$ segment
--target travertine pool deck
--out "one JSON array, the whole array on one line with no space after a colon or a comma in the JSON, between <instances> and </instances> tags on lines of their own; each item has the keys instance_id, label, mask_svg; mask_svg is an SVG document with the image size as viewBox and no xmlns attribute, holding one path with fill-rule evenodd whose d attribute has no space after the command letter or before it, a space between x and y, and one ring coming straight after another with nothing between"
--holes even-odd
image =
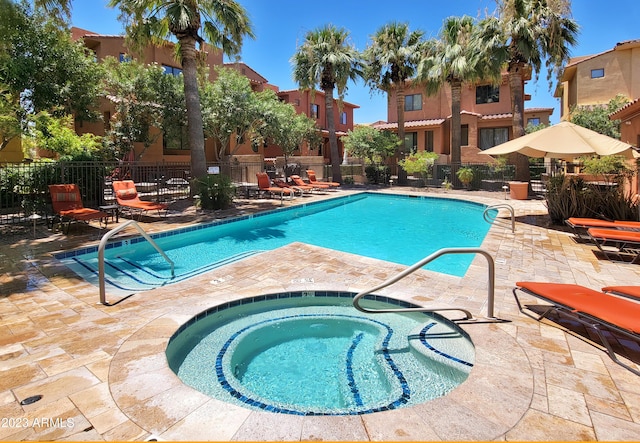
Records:
<instances>
[{"instance_id":1,"label":"travertine pool deck","mask_svg":"<svg viewBox=\"0 0 640 443\"><path fill-rule=\"evenodd\" d=\"M447 396L422 405L375 414L358 416L303 417L257 412L211 399L182 384L168 368L164 352L168 339L180 325L205 308L233 299L278 292L335 290L357 292L375 286L406 267L298 243L242 260L180 283L134 295L112 306L99 305L97 288L82 281L52 258L51 253L99 241L96 228L72 226L68 237L39 225L35 237L31 225L3 229L0 241L0 430L1 440L295 440L356 441L445 440L586 440L631 441L640 439L640 378L616 364L595 344L548 321L539 323L519 313L511 292L515 281L530 280L575 283L598 289L607 285L640 284L640 265L611 262L594 254L592 245L576 243L568 232L546 227L544 205L540 200L505 201L503 193L451 192L445 195L397 188L380 191L465 199L487 204L508 203L514 207L518 220L514 234L507 224L494 224L482 246L493 255L496 265L495 316L509 322L463 325L476 345L476 362L468 380ZM487 312L487 260L478 256L462 279L422 270L378 293L427 306L459 306L471 310L481 321ZM151 233L229 214L197 214L191 209L172 212L169 217L141 223ZM280 201L242 201L235 213L277 207ZM289 205L352 192L347 190L283 203ZM625 349L637 364L640 351L638 343L625 343ZM20 405L20 400L39 394L43 399L30 405ZM428 229L429 220L415 230Z\"/></svg>"}]
</instances>

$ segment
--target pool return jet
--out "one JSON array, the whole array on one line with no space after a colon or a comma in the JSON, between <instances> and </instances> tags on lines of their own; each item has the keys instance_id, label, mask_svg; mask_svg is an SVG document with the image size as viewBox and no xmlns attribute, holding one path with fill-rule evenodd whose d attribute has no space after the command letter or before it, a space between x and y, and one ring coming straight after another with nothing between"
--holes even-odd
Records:
<instances>
[{"instance_id":1,"label":"pool return jet","mask_svg":"<svg viewBox=\"0 0 640 443\"><path fill-rule=\"evenodd\" d=\"M509 320L505 320L495 317L494 312L495 274L495 266L493 257L486 251L480 248L476 248L458 247L460 248L443 248L431 254L410 267L375 287L356 294L353 300L353 304L356 309L362 312L375 314L376 313L413 312L429 312L458 311L464 314L463 318L451 320L457 324L478 323L486 323L509 322ZM424 266L430 262L444 255L451 254L468 254L466 253L480 254L486 258L488 265L487 316L487 320L480 321L471 314L467 309L454 307L448 308L429 308L423 307L380 309L372 309L366 308L360 305L360 300L364 297L389 286L395 283Z\"/></svg>"}]
</instances>

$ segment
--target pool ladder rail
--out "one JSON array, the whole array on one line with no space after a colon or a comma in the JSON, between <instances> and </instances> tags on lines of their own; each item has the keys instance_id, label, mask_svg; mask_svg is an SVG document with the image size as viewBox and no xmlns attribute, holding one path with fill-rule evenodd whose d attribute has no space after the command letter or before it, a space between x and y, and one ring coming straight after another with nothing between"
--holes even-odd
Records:
<instances>
[{"instance_id":1,"label":"pool ladder rail","mask_svg":"<svg viewBox=\"0 0 640 443\"><path fill-rule=\"evenodd\" d=\"M464 314L463 318L451 320L458 324L477 323L496 323L509 321L495 317L494 312L495 286L495 265L492 255L485 250L480 248L460 247L455 248L443 248L433 253L401 272L385 281L377 286L359 293L353 298L353 306L361 312L368 313L421 312L431 312L458 311ZM444 255L453 254L469 254L467 253L480 254L486 258L488 265L487 315L487 320L480 321L472 315L470 311L464 308L455 307L443 308L428 308L424 307L402 308L380 309L372 309L366 308L360 305L360 300L364 297L389 286L397 282L421 268L430 262Z\"/></svg>"},{"instance_id":2,"label":"pool ladder rail","mask_svg":"<svg viewBox=\"0 0 640 443\"><path fill-rule=\"evenodd\" d=\"M490 214L494 210L505 209L509 210L510 214L511 224L511 229L512 233L515 233L515 216L514 209L511 205L504 203L499 204L491 205L485 208L483 215L484 220L490 224L494 224L495 223L504 226L507 222L501 218L497 218L498 212L494 215Z\"/></svg>"},{"instance_id":3,"label":"pool ladder rail","mask_svg":"<svg viewBox=\"0 0 640 443\"><path fill-rule=\"evenodd\" d=\"M140 225L134 220L130 220L125 223L112 229L103 236L98 247L98 272L99 284L100 304L107 305L112 305L106 301L105 274L105 268L104 251L107 243L110 238L117 233L130 226L133 226L156 250L169 264L171 268L171 279L175 277L174 263Z\"/></svg>"}]
</instances>

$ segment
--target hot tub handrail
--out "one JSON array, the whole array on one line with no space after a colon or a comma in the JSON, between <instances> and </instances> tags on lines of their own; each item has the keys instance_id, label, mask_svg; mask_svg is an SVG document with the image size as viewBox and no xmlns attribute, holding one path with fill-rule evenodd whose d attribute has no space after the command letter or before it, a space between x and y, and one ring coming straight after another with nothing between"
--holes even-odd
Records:
<instances>
[{"instance_id":1,"label":"hot tub handrail","mask_svg":"<svg viewBox=\"0 0 640 443\"><path fill-rule=\"evenodd\" d=\"M353 300L353 306L361 312L370 313L414 312L429 312L454 310L464 312L466 316L465 320L470 320L473 316L468 310L461 308L426 308L422 307L406 308L380 309L370 309L362 307L359 303L361 298L387 287L395 283L439 257L448 254L461 254L468 253L479 254L485 257L488 263L488 281L487 314L487 318L494 318L495 270L495 266L493 258L485 249L477 248L457 247L459 248L443 248L433 253L401 272L375 287L356 294Z\"/></svg>"},{"instance_id":2,"label":"hot tub handrail","mask_svg":"<svg viewBox=\"0 0 640 443\"><path fill-rule=\"evenodd\" d=\"M496 209L496 210L501 208L508 209L510 213L511 223L511 230L513 234L515 231L515 214L514 209L511 205L504 203L499 204L491 205L486 208L483 213L483 217L485 221L491 224L499 219L489 216L489 211Z\"/></svg>"},{"instance_id":3,"label":"hot tub handrail","mask_svg":"<svg viewBox=\"0 0 640 443\"><path fill-rule=\"evenodd\" d=\"M108 304L106 300L105 277L104 252L107 242L112 236L126 228L132 226L143 236L170 265L171 269L171 278L175 278L174 263L157 244L135 220L129 220L123 224L112 229L106 233L103 236L98 247L98 265L99 285L100 303L104 305Z\"/></svg>"}]
</instances>

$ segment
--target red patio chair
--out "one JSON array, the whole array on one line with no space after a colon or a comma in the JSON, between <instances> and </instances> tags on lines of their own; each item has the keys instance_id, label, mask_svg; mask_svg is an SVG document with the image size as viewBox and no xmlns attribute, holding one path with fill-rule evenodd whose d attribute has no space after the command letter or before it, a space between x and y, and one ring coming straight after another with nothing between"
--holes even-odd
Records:
<instances>
[{"instance_id":1,"label":"red patio chair","mask_svg":"<svg viewBox=\"0 0 640 443\"><path fill-rule=\"evenodd\" d=\"M109 214L99 210L84 207L78 185L74 184L56 184L48 186L51 197L53 209L55 216L59 218L63 228L63 233L68 233L71 222L75 222L79 221L87 223L93 220L99 220L100 227L106 227ZM68 224L65 232L64 227L65 220ZM54 224L56 223L54 218Z\"/></svg>"}]
</instances>

